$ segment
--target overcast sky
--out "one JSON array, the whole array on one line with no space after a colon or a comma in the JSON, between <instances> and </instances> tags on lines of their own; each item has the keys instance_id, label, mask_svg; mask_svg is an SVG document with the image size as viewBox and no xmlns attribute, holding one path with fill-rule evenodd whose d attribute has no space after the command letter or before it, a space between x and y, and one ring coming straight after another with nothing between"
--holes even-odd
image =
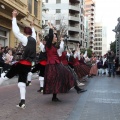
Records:
<instances>
[{"instance_id":1,"label":"overcast sky","mask_svg":"<svg viewBox=\"0 0 120 120\"><path fill-rule=\"evenodd\" d=\"M120 17L120 0L94 0L96 3L96 22L103 22L103 23L107 28L107 39L108 43L112 43L110 42L115 40L115 33L111 31L114 29L118 22L117 23L117 18Z\"/></svg>"}]
</instances>

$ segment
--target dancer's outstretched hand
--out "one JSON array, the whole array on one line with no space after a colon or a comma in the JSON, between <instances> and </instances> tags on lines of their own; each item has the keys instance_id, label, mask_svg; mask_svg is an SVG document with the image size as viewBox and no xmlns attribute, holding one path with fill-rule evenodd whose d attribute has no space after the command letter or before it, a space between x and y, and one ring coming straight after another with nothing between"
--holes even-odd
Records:
<instances>
[{"instance_id":1,"label":"dancer's outstretched hand","mask_svg":"<svg viewBox=\"0 0 120 120\"><path fill-rule=\"evenodd\" d=\"M17 10L13 10L12 15L12 16L16 18L16 17L18 14Z\"/></svg>"}]
</instances>

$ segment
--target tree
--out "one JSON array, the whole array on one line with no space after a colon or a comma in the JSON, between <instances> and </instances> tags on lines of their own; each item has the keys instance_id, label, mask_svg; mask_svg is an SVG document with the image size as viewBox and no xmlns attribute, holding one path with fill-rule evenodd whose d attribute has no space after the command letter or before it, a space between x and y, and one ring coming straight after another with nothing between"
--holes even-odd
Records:
<instances>
[{"instance_id":1,"label":"tree","mask_svg":"<svg viewBox=\"0 0 120 120\"><path fill-rule=\"evenodd\" d=\"M89 47L87 50L87 55L90 59L92 55L92 51ZM86 50L85 48L84 48L79 51L84 54Z\"/></svg>"},{"instance_id":2,"label":"tree","mask_svg":"<svg viewBox=\"0 0 120 120\"><path fill-rule=\"evenodd\" d=\"M110 50L114 52L115 54L116 52L116 39L113 43L112 41L110 45Z\"/></svg>"},{"instance_id":3,"label":"tree","mask_svg":"<svg viewBox=\"0 0 120 120\"><path fill-rule=\"evenodd\" d=\"M90 59L92 56L92 51L89 47L87 50L87 54Z\"/></svg>"}]
</instances>

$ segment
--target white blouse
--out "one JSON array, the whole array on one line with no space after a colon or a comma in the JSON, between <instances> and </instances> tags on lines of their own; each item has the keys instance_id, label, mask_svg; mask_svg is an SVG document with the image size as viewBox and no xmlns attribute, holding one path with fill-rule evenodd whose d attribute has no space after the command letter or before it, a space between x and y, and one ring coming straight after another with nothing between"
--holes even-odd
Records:
<instances>
[{"instance_id":1,"label":"white blouse","mask_svg":"<svg viewBox=\"0 0 120 120\"><path fill-rule=\"evenodd\" d=\"M57 51L58 55L61 56L62 56L62 52L64 51L64 42L62 41L61 40L60 47ZM40 42L40 46L39 46L42 52L45 52L45 44L44 46L42 42Z\"/></svg>"}]
</instances>

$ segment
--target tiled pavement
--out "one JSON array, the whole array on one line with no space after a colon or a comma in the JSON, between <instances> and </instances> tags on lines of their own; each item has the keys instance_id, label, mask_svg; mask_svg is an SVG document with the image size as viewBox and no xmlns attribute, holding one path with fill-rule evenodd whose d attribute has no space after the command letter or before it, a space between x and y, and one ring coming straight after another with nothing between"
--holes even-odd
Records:
<instances>
[{"instance_id":1,"label":"tiled pavement","mask_svg":"<svg viewBox=\"0 0 120 120\"><path fill-rule=\"evenodd\" d=\"M91 80L90 81L87 87L88 91L80 96L80 97L77 103L74 108L74 109L70 115L67 119L68 120L120 120L120 77L112 78L114 77L108 78L110 77L104 77L100 76L102 77L95 77Z\"/></svg>"},{"instance_id":2,"label":"tiled pavement","mask_svg":"<svg viewBox=\"0 0 120 120\"><path fill-rule=\"evenodd\" d=\"M61 103L55 103L51 102L51 95L43 95L36 92L36 91L39 87L39 81L35 80L33 81L32 86L31 86L27 88L26 105L27 106L24 110L16 108L15 105L19 100L19 92L17 86L17 85L4 86L0 87L0 120L120 120L120 77L111 78L100 76L102 77L95 77L91 79L89 79L86 87L88 90L87 92L77 95L74 89L73 89L67 94L60 94L59 97L62 101Z\"/></svg>"}]
</instances>

